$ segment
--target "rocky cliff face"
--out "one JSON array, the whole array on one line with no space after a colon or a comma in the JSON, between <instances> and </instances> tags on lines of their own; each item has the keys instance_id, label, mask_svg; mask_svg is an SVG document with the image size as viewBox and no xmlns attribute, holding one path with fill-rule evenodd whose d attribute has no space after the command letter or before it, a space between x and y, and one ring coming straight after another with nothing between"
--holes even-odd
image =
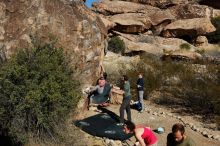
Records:
<instances>
[{"instance_id":1,"label":"rocky cliff face","mask_svg":"<svg viewBox=\"0 0 220 146\"><path fill-rule=\"evenodd\" d=\"M125 53L140 52L145 52L156 55L161 56L167 51L171 54L176 54L177 52L185 57L189 57L191 59L197 59L188 54L193 54L193 56L201 56L198 52L205 48L209 48L211 46L208 43L206 36L210 33L215 31L216 29L211 22L211 19L214 17L220 16L220 10L215 8L204 5L199 4L199 0L128 0L124 1L116 0L112 1L108 0L102 0L98 3L93 3L93 10L99 14L111 34L110 38L111 37L116 35L120 37L125 43ZM189 51L192 53L188 53L180 47L183 45L189 46ZM153 43L156 41L158 43ZM172 40L172 43L169 42ZM141 38L143 39L136 39Z\"/></svg>"},{"instance_id":2,"label":"rocky cliff face","mask_svg":"<svg viewBox=\"0 0 220 146\"><path fill-rule=\"evenodd\" d=\"M63 47L66 52L71 55L71 62L76 65L80 68L79 72L81 74L79 78L83 84L81 85L91 84L95 77L99 75L100 65L104 55L104 45L105 29L99 17L98 17L84 6L83 1L81 0L74 1L70 0L0 0L0 41L1 55L3 59L8 58L19 49L22 48L31 46L32 37L37 38L43 41L49 41L52 36L58 39L56 46Z\"/></svg>"}]
</instances>

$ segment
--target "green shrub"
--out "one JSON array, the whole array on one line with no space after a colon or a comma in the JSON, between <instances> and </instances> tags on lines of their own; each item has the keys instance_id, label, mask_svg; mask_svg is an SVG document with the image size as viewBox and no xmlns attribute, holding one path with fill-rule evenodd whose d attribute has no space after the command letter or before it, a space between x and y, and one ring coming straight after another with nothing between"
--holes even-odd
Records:
<instances>
[{"instance_id":1,"label":"green shrub","mask_svg":"<svg viewBox=\"0 0 220 146\"><path fill-rule=\"evenodd\" d=\"M186 107L190 111L194 111L189 114L197 113L198 114L206 115L215 113L216 115L220 113L219 90L220 92L220 70L219 65L209 64L200 65L196 65L189 63L184 63L168 61L161 61L155 58L148 56L142 56L139 64L133 67L134 69L125 70L125 68L122 69L124 74L125 72L128 76L131 84L132 90L132 98L137 100L136 83L138 76L138 72L140 71L144 72L144 79L145 87L144 93L145 98L149 98L152 94L150 94L154 92L158 98L152 99L154 101L158 104L167 106L172 107L179 107L181 108L176 110L181 110ZM204 72L199 70L203 70L204 68ZM118 78L116 75L114 77Z\"/></svg>"},{"instance_id":2,"label":"green shrub","mask_svg":"<svg viewBox=\"0 0 220 146\"><path fill-rule=\"evenodd\" d=\"M210 33L207 37L210 43L220 43L220 17L214 17L216 18L212 18L211 21L214 26L215 26L216 30L215 32Z\"/></svg>"},{"instance_id":3,"label":"green shrub","mask_svg":"<svg viewBox=\"0 0 220 146\"><path fill-rule=\"evenodd\" d=\"M198 49L200 50L196 50L196 52L202 55L205 53L205 49Z\"/></svg>"},{"instance_id":4,"label":"green shrub","mask_svg":"<svg viewBox=\"0 0 220 146\"><path fill-rule=\"evenodd\" d=\"M190 45L188 43L184 43L180 45L180 49L190 50Z\"/></svg>"},{"instance_id":5,"label":"green shrub","mask_svg":"<svg viewBox=\"0 0 220 146\"><path fill-rule=\"evenodd\" d=\"M63 124L67 118L68 114L76 105L80 97L79 82L71 78L74 73L70 67L62 49L60 48L56 48L50 44L45 44L40 47L38 46L31 49L25 49L21 50L14 56L2 65L0 69L0 121L1 133L10 137L15 141L19 141L23 143L27 143L29 135L33 135L33 137L49 139L56 137L61 132L56 130L58 126Z\"/></svg>"},{"instance_id":6,"label":"green shrub","mask_svg":"<svg viewBox=\"0 0 220 146\"><path fill-rule=\"evenodd\" d=\"M124 40L122 40L117 36L112 38L111 38L109 42L108 43L108 50L113 52L116 53L122 53L123 54L125 50L125 45L123 41Z\"/></svg>"}]
</instances>

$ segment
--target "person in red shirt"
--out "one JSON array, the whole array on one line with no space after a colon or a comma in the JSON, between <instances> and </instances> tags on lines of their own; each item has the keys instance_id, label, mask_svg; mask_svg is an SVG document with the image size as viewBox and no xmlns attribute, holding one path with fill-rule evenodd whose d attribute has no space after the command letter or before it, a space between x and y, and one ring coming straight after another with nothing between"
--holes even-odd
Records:
<instances>
[{"instance_id":1,"label":"person in red shirt","mask_svg":"<svg viewBox=\"0 0 220 146\"><path fill-rule=\"evenodd\" d=\"M126 121L124 125L124 131L126 134L130 133L134 133L135 136L137 140L135 144L133 145L135 146L139 146L137 145L144 146L157 146L157 138L154 134L152 130L151 131L150 127L138 126L134 124L134 123L130 121Z\"/></svg>"}]
</instances>

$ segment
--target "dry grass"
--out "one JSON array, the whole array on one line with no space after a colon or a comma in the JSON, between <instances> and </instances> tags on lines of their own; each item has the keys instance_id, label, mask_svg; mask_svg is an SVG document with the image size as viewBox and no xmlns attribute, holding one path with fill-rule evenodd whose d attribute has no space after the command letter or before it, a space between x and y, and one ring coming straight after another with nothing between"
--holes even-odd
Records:
<instances>
[{"instance_id":1,"label":"dry grass","mask_svg":"<svg viewBox=\"0 0 220 146\"><path fill-rule=\"evenodd\" d=\"M144 56L141 61L139 65L132 70L123 71L123 75L125 73L129 76L131 84L132 89L132 95L133 99L137 99L136 88L136 81L138 77L138 71L144 72L145 90L145 99L149 98L149 95L155 91L161 92L161 98L154 101L158 104L171 107L186 107L187 110L182 112L187 112L191 114L199 114L204 116L218 117L220 114L220 66L212 64L194 64L183 62L162 62L156 58L154 58L151 56ZM213 118L216 119L216 123L220 123L218 118ZM113 76L118 79L117 75Z\"/></svg>"}]
</instances>

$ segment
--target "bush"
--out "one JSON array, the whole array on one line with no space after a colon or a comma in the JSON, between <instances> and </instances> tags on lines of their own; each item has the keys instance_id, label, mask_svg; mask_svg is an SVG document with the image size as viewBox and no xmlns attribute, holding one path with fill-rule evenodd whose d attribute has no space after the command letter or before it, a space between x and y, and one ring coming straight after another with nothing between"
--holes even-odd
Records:
<instances>
[{"instance_id":1,"label":"bush","mask_svg":"<svg viewBox=\"0 0 220 146\"><path fill-rule=\"evenodd\" d=\"M108 50L114 52L115 53L119 53L123 54L125 50L125 45L123 41L124 40L122 40L117 36L112 38L111 38L109 42L108 43Z\"/></svg>"},{"instance_id":2,"label":"bush","mask_svg":"<svg viewBox=\"0 0 220 146\"><path fill-rule=\"evenodd\" d=\"M202 55L205 54L205 49L202 49L194 51Z\"/></svg>"},{"instance_id":3,"label":"bush","mask_svg":"<svg viewBox=\"0 0 220 146\"><path fill-rule=\"evenodd\" d=\"M214 17L216 18L212 18L211 21L214 26L215 26L216 30L215 32L210 33L207 37L210 43L220 43L220 17Z\"/></svg>"},{"instance_id":4,"label":"bush","mask_svg":"<svg viewBox=\"0 0 220 146\"><path fill-rule=\"evenodd\" d=\"M69 113L76 105L80 96L78 87L80 86L78 80L72 80L72 76L74 73L70 67L62 49L60 48L56 48L52 45L47 44L29 49L25 49L21 50L14 56L2 65L0 69L0 121L1 133L12 138L14 142L18 141L24 144L27 142L30 135L40 138L54 138L60 132L55 129L65 121Z\"/></svg>"},{"instance_id":5,"label":"bush","mask_svg":"<svg viewBox=\"0 0 220 146\"><path fill-rule=\"evenodd\" d=\"M175 108L182 111L185 107L191 115L194 113L204 115L213 115L214 112L218 116L220 112L219 92L220 88L220 70L219 65L209 64L197 65L189 63L185 63L166 61L162 62L154 58L148 56L144 56L141 60L139 65L132 67L135 69L124 70L123 68L123 73L127 73L132 89L132 98L137 100L136 83L138 76L138 72L140 71L144 73L144 84L145 82L144 91L145 97L152 98L152 101L154 101L158 104L167 106L172 107L180 107L180 109ZM155 92L157 94L151 94Z\"/></svg>"},{"instance_id":6,"label":"bush","mask_svg":"<svg viewBox=\"0 0 220 146\"><path fill-rule=\"evenodd\" d=\"M180 49L190 50L190 45L188 43L184 43L180 45Z\"/></svg>"}]
</instances>

